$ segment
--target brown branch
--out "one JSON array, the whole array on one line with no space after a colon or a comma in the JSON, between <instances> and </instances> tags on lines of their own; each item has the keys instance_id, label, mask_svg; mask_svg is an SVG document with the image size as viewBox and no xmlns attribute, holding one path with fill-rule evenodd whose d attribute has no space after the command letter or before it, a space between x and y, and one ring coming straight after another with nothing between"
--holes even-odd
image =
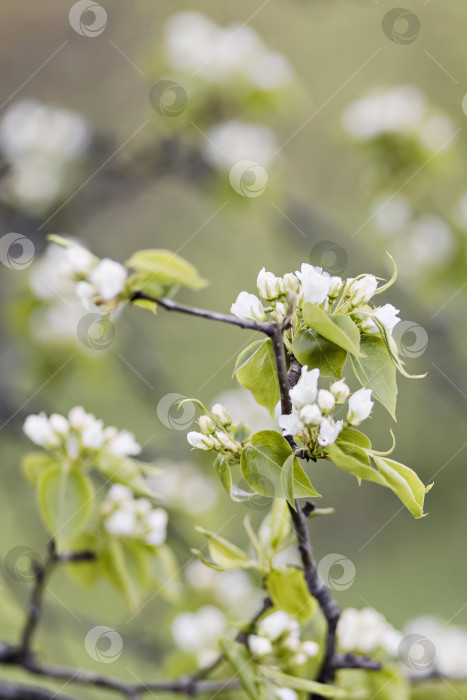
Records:
<instances>
[{"instance_id":1,"label":"brown branch","mask_svg":"<svg viewBox=\"0 0 467 700\"><path fill-rule=\"evenodd\" d=\"M29 686L24 684L20 684L15 682L4 681L0 681L0 700L76 700L70 696L59 693L57 691Z\"/></svg>"},{"instance_id":2,"label":"brown branch","mask_svg":"<svg viewBox=\"0 0 467 700\"><path fill-rule=\"evenodd\" d=\"M181 304L169 299L157 299L141 291L137 291L132 296L130 301L143 300L153 302L168 311L173 311L228 324L235 325L241 328L258 331L272 337L277 327L274 323L270 322L251 321L242 319L230 314L224 314L217 312Z\"/></svg>"}]
</instances>

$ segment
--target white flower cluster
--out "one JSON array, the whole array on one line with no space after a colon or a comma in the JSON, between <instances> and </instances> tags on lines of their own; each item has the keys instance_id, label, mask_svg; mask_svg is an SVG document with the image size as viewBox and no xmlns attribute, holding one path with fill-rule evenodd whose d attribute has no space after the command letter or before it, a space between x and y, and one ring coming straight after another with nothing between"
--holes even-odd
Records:
<instances>
[{"instance_id":1,"label":"white flower cluster","mask_svg":"<svg viewBox=\"0 0 467 700\"><path fill-rule=\"evenodd\" d=\"M67 418L58 414L52 414L48 418L44 412L37 415L31 415L26 418L23 429L28 438L35 444L50 450L58 451L73 460L90 457L101 451L117 457L124 458L140 454L141 446L136 442L133 434L125 430L120 431L113 426L105 428L102 420L96 419L94 415L86 412L81 406L76 406L70 410Z\"/></svg>"},{"instance_id":2,"label":"white flower cluster","mask_svg":"<svg viewBox=\"0 0 467 700\"><path fill-rule=\"evenodd\" d=\"M220 404L216 404L211 408L211 413L200 416L198 421L201 432L192 431L187 434L187 439L190 445L195 448L207 451L213 450L223 455L231 458L238 459L242 450L242 444L236 440L233 431L232 420L225 407Z\"/></svg>"},{"instance_id":3,"label":"white flower cluster","mask_svg":"<svg viewBox=\"0 0 467 700\"><path fill-rule=\"evenodd\" d=\"M147 545L157 547L165 542L168 518L167 512L161 508L154 508L150 501L144 498L135 498L130 488L120 484L114 484L110 488L106 499L102 505L101 511L104 518L104 526L108 533L115 536L126 537L143 541Z\"/></svg>"},{"instance_id":4,"label":"white flower cluster","mask_svg":"<svg viewBox=\"0 0 467 700\"><path fill-rule=\"evenodd\" d=\"M88 123L77 113L61 108L44 105L34 100L29 99L18 101L8 108L0 122L0 152L11 168L3 180L0 195L5 202L20 208L33 215L40 215L47 211L67 190L73 181L73 171L88 148L91 140L91 130Z\"/></svg>"},{"instance_id":5,"label":"white flower cluster","mask_svg":"<svg viewBox=\"0 0 467 700\"><path fill-rule=\"evenodd\" d=\"M258 90L268 91L281 89L290 83L294 74L290 63L279 53L268 50L258 35L250 26L237 24L221 27L201 12L187 11L173 14L167 22L165 28L165 54L171 67L190 76L195 75L202 80L224 86L229 81L245 83Z\"/></svg>"},{"instance_id":6,"label":"white flower cluster","mask_svg":"<svg viewBox=\"0 0 467 700\"><path fill-rule=\"evenodd\" d=\"M216 482L203 473L189 462L175 463L159 460L158 465L162 471L147 476L148 484L163 502L172 508L179 509L191 515L196 515L211 510L217 502L219 493Z\"/></svg>"},{"instance_id":7,"label":"white flower cluster","mask_svg":"<svg viewBox=\"0 0 467 700\"><path fill-rule=\"evenodd\" d=\"M248 635L248 647L254 656L263 659L268 656L268 660L280 658L281 664L294 667L303 666L309 658L316 657L319 652L319 646L316 642L309 640L303 642L300 638L300 628L298 622L284 612L279 610L263 618L257 625L256 634Z\"/></svg>"},{"instance_id":8,"label":"white flower cluster","mask_svg":"<svg viewBox=\"0 0 467 700\"><path fill-rule=\"evenodd\" d=\"M343 115L343 126L350 136L359 141L368 141L386 134L398 134L417 139L423 147L430 151L436 151L452 142L455 130L452 122L446 115L430 107L424 95L417 87L407 85L386 89L379 88L370 92L366 95L348 106Z\"/></svg>"},{"instance_id":9,"label":"white flower cluster","mask_svg":"<svg viewBox=\"0 0 467 700\"><path fill-rule=\"evenodd\" d=\"M274 133L267 127L261 124L232 120L213 126L206 131L206 138L202 146L202 152L207 162L214 167L221 169L230 169L237 163L243 161L248 162L266 167L274 158L277 152L278 146Z\"/></svg>"},{"instance_id":10,"label":"white flower cluster","mask_svg":"<svg viewBox=\"0 0 467 700\"><path fill-rule=\"evenodd\" d=\"M448 625L444 622L435 618L427 616L413 620L404 629L404 635L416 635L420 638L419 651L425 652L422 658L416 658L415 663L409 664L405 663L403 669L407 674L412 675L417 672L421 675L428 675L434 671L452 679L465 677L467 665L467 630L454 625ZM408 665L413 666L409 670ZM418 651L414 648L413 652Z\"/></svg>"},{"instance_id":11,"label":"white flower cluster","mask_svg":"<svg viewBox=\"0 0 467 700\"><path fill-rule=\"evenodd\" d=\"M200 665L206 665L212 662L218 655L218 641L225 633L227 629L227 622L224 613L218 608L210 605L206 605L193 612L182 613L175 618L172 624L172 633L175 643L181 650L195 655Z\"/></svg>"},{"instance_id":12,"label":"white flower cluster","mask_svg":"<svg viewBox=\"0 0 467 700\"><path fill-rule=\"evenodd\" d=\"M300 271L279 277L263 268L258 275L257 284L259 296L242 291L231 308L231 313L241 319L261 322L273 320L279 323L287 314L288 298L295 297L298 308L302 308L305 303L320 305L327 311L352 314L364 333L380 333L380 324L390 337L395 326L400 321L398 317L399 311L391 303L375 308L366 307L378 289L378 280L370 274L344 280L336 276L331 276L320 267L303 263Z\"/></svg>"},{"instance_id":13,"label":"white flower cluster","mask_svg":"<svg viewBox=\"0 0 467 700\"><path fill-rule=\"evenodd\" d=\"M350 390L343 380L338 380L331 384L329 390L318 388L320 370L316 368L309 371L306 365L302 367L300 378L297 383L290 391L290 397L293 407L292 414L280 415L279 424L283 430L284 435L300 436L312 451L317 442L320 447L325 447L335 442L344 425L344 420L335 421L331 414L337 406L348 401L348 405L345 423L352 426L357 426L370 416L373 406L371 399L372 391L368 389L362 388L350 395Z\"/></svg>"},{"instance_id":14,"label":"white flower cluster","mask_svg":"<svg viewBox=\"0 0 467 700\"><path fill-rule=\"evenodd\" d=\"M99 259L83 246L70 239L55 237L58 243L65 248L66 256L60 267L61 274L75 283L75 293L87 310L98 310L108 312L115 310L121 300L120 296L126 284L128 273L125 267L120 263L108 258Z\"/></svg>"},{"instance_id":15,"label":"white flower cluster","mask_svg":"<svg viewBox=\"0 0 467 700\"><path fill-rule=\"evenodd\" d=\"M378 649L383 649L391 658L397 658L399 645L402 640L403 635L389 624L383 616L372 608L359 609L349 608L344 610L339 621L337 631L339 647L341 651L366 654L370 654Z\"/></svg>"}]
</instances>

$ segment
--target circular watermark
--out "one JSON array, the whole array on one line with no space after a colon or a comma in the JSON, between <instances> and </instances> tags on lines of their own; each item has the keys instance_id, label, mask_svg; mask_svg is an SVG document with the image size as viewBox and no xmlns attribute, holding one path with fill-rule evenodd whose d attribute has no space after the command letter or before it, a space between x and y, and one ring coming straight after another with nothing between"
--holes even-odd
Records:
<instances>
[{"instance_id":1,"label":"circular watermark","mask_svg":"<svg viewBox=\"0 0 467 700\"><path fill-rule=\"evenodd\" d=\"M398 323L393 330L393 337L397 347L400 356L409 359L420 357L425 351L428 344L428 334L425 328L414 322L405 320Z\"/></svg>"},{"instance_id":2,"label":"circular watermark","mask_svg":"<svg viewBox=\"0 0 467 700\"><path fill-rule=\"evenodd\" d=\"M89 630L85 638L85 650L91 658L102 663L112 663L118 660L123 650L123 640L121 636L117 631L110 627L104 626L96 626Z\"/></svg>"},{"instance_id":3,"label":"circular watermark","mask_svg":"<svg viewBox=\"0 0 467 700\"><path fill-rule=\"evenodd\" d=\"M319 266L334 276L340 276L346 269L348 262L348 256L347 252L343 246L336 242L328 240L318 241L311 249L309 257L311 264Z\"/></svg>"},{"instance_id":4,"label":"circular watermark","mask_svg":"<svg viewBox=\"0 0 467 700\"><path fill-rule=\"evenodd\" d=\"M384 15L382 22L382 29L387 38L394 43L402 45L407 45L413 43L417 38L420 32L420 22L417 16L409 10L404 8L393 8Z\"/></svg>"},{"instance_id":5,"label":"circular watermark","mask_svg":"<svg viewBox=\"0 0 467 700\"><path fill-rule=\"evenodd\" d=\"M265 168L253 161L246 160L242 160L233 165L229 174L229 180L232 187L237 193L244 197L255 198L263 194L267 186L268 180L268 176Z\"/></svg>"},{"instance_id":6,"label":"circular watermark","mask_svg":"<svg viewBox=\"0 0 467 700\"><path fill-rule=\"evenodd\" d=\"M349 589L352 585L356 577L356 568L353 562L348 558L343 555L335 553L331 553L322 558L318 565L318 573L329 588L333 590L342 591Z\"/></svg>"},{"instance_id":7,"label":"circular watermark","mask_svg":"<svg viewBox=\"0 0 467 700\"><path fill-rule=\"evenodd\" d=\"M149 93L149 101L153 109L161 115L171 117L177 117L185 110L188 99L187 93L183 86L176 82L171 80L166 79L157 82L153 85Z\"/></svg>"},{"instance_id":8,"label":"circular watermark","mask_svg":"<svg viewBox=\"0 0 467 700\"><path fill-rule=\"evenodd\" d=\"M185 430L191 426L195 419L196 415L196 410L195 406L192 402L188 402L180 406L180 403L188 397L175 393L169 393L160 399L157 406L157 415L162 424L173 430Z\"/></svg>"},{"instance_id":9,"label":"circular watermark","mask_svg":"<svg viewBox=\"0 0 467 700\"><path fill-rule=\"evenodd\" d=\"M104 8L93 0L78 0L71 8L69 14L69 22L73 30L81 36L90 37L97 37L103 33L107 24L107 13Z\"/></svg>"},{"instance_id":10,"label":"circular watermark","mask_svg":"<svg viewBox=\"0 0 467 700\"><path fill-rule=\"evenodd\" d=\"M466 94L463 99L462 102L462 109L465 116L467 116L467 94Z\"/></svg>"},{"instance_id":11,"label":"circular watermark","mask_svg":"<svg viewBox=\"0 0 467 700\"><path fill-rule=\"evenodd\" d=\"M422 672L426 672L433 669L436 657L436 648L432 641L424 636L415 633L407 635L401 641L398 648L398 655L400 660L405 667L411 671Z\"/></svg>"},{"instance_id":12,"label":"circular watermark","mask_svg":"<svg viewBox=\"0 0 467 700\"><path fill-rule=\"evenodd\" d=\"M79 339L85 346L94 350L103 350L107 349L114 339L115 335L115 326L108 316L97 313L89 313L82 317L78 323L76 331Z\"/></svg>"},{"instance_id":13,"label":"circular watermark","mask_svg":"<svg viewBox=\"0 0 467 700\"><path fill-rule=\"evenodd\" d=\"M27 237L19 233L12 232L4 235L0 239L0 262L5 266L11 269L20 270L29 267L33 261L35 256L35 247L33 242Z\"/></svg>"},{"instance_id":14,"label":"circular watermark","mask_svg":"<svg viewBox=\"0 0 467 700\"><path fill-rule=\"evenodd\" d=\"M41 564L41 560L37 552L30 547L26 546L16 546L7 553L4 559L4 568L7 574L13 579L19 582L24 582L29 583L35 579L37 570Z\"/></svg>"}]
</instances>

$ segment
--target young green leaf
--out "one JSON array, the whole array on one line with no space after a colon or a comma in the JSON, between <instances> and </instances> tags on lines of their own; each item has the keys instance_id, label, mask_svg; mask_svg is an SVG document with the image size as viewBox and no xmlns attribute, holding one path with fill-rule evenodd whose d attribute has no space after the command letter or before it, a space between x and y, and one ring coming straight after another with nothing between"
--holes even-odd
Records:
<instances>
[{"instance_id":1,"label":"young green leaf","mask_svg":"<svg viewBox=\"0 0 467 700\"><path fill-rule=\"evenodd\" d=\"M222 568L223 570L236 569L242 568L246 566L255 565L255 562L251 561L246 553L234 544L222 537L201 527L197 527L196 530L207 537L209 541L208 545L209 553L214 563Z\"/></svg>"},{"instance_id":2,"label":"young green leaf","mask_svg":"<svg viewBox=\"0 0 467 700\"><path fill-rule=\"evenodd\" d=\"M281 483L281 473L283 464L293 452L285 439L279 433L267 430L255 433L242 451L241 460L241 470L246 481L257 493L274 498L286 498Z\"/></svg>"},{"instance_id":3,"label":"young green leaf","mask_svg":"<svg viewBox=\"0 0 467 700\"><path fill-rule=\"evenodd\" d=\"M256 341L241 352L237 359L235 373L240 384L251 392L258 403L267 408L271 415L275 414L274 410L280 398L280 393L272 340L268 339Z\"/></svg>"},{"instance_id":4,"label":"young green leaf","mask_svg":"<svg viewBox=\"0 0 467 700\"><path fill-rule=\"evenodd\" d=\"M364 449L371 449L371 442L367 436L363 433L359 431L354 428L348 427L344 427L339 434L337 442L343 442L352 444L363 448Z\"/></svg>"},{"instance_id":5,"label":"young green leaf","mask_svg":"<svg viewBox=\"0 0 467 700\"><path fill-rule=\"evenodd\" d=\"M157 283L188 287L195 290L201 289L206 285L206 281L200 277L195 267L191 264L169 250L157 249L146 249L134 253L130 259L126 262L126 266L132 268L140 273L145 273Z\"/></svg>"},{"instance_id":6,"label":"young green leaf","mask_svg":"<svg viewBox=\"0 0 467 700\"><path fill-rule=\"evenodd\" d=\"M76 468L66 469L60 466L54 466L41 473L37 481L37 491L39 504L44 520L52 535L60 547L64 546L83 529L92 511L94 499L94 491L92 483L88 476Z\"/></svg>"},{"instance_id":7,"label":"young green leaf","mask_svg":"<svg viewBox=\"0 0 467 700\"><path fill-rule=\"evenodd\" d=\"M260 696L258 692L256 671L246 647L232 640L224 639L220 641L220 647L222 652L234 671L239 680L246 694L250 700L257 700Z\"/></svg>"},{"instance_id":8,"label":"young green leaf","mask_svg":"<svg viewBox=\"0 0 467 700\"><path fill-rule=\"evenodd\" d=\"M372 389L374 398L385 407L393 419L397 420L395 414L397 395L396 370L385 342L378 336L361 334L360 347L365 356L359 357L351 357L352 367L357 378L364 387Z\"/></svg>"},{"instance_id":9,"label":"young green leaf","mask_svg":"<svg viewBox=\"0 0 467 700\"><path fill-rule=\"evenodd\" d=\"M361 356L360 345L360 331L356 325L348 315L329 314L316 305L307 302L303 307L303 318L308 327L312 329L328 340L356 356Z\"/></svg>"},{"instance_id":10,"label":"young green leaf","mask_svg":"<svg viewBox=\"0 0 467 700\"><path fill-rule=\"evenodd\" d=\"M316 603L309 593L305 579L302 571L291 566L279 569L273 569L267 577L267 587L272 600L275 606L289 615L293 617L301 624L310 618L316 607Z\"/></svg>"},{"instance_id":11,"label":"young green leaf","mask_svg":"<svg viewBox=\"0 0 467 700\"><path fill-rule=\"evenodd\" d=\"M375 455L371 456L381 474L383 475L388 486L399 498L415 518L423 517L423 509L425 493L430 487L426 488L414 471L404 465L386 457L382 457Z\"/></svg>"},{"instance_id":12,"label":"young green leaf","mask_svg":"<svg viewBox=\"0 0 467 700\"><path fill-rule=\"evenodd\" d=\"M149 554L143 543L136 541L125 541L109 536L106 546L102 552L102 561L106 577L125 597L131 609L135 610L141 602L144 588L149 584Z\"/></svg>"},{"instance_id":13,"label":"young green leaf","mask_svg":"<svg viewBox=\"0 0 467 700\"><path fill-rule=\"evenodd\" d=\"M306 473L295 456L291 454L284 463L281 474L281 484L288 502L295 510L295 498L308 497L319 497L321 496L313 487Z\"/></svg>"},{"instance_id":14,"label":"young green leaf","mask_svg":"<svg viewBox=\"0 0 467 700\"><path fill-rule=\"evenodd\" d=\"M314 681L303 678L288 675L269 667L260 666L260 671L265 677L274 681L284 687L315 694L327 698L343 698L347 697L347 692L335 686L327 685Z\"/></svg>"},{"instance_id":15,"label":"young green leaf","mask_svg":"<svg viewBox=\"0 0 467 700\"><path fill-rule=\"evenodd\" d=\"M217 473L224 488L230 496L232 488L232 478L231 469L228 461L221 455L217 455L217 456L214 462L214 467Z\"/></svg>"},{"instance_id":16,"label":"young green leaf","mask_svg":"<svg viewBox=\"0 0 467 700\"><path fill-rule=\"evenodd\" d=\"M322 376L328 376L338 378L342 378L342 370L347 357L347 351L341 347L321 336L314 329L304 329L297 333L293 341L292 350L293 354L302 365L306 365L311 368L319 368Z\"/></svg>"},{"instance_id":17,"label":"young green leaf","mask_svg":"<svg viewBox=\"0 0 467 700\"><path fill-rule=\"evenodd\" d=\"M61 462L59 458L51 455L47 452L33 452L28 454L23 458L22 465L23 472L28 480L33 484L35 484L42 473L51 467L61 468Z\"/></svg>"},{"instance_id":18,"label":"young green leaf","mask_svg":"<svg viewBox=\"0 0 467 700\"><path fill-rule=\"evenodd\" d=\"M333 462L340 468L356 477L359 482L363 479L379 484L383 486L387 486L386 481L382 475L376 470L372 468L367 452L361 447L355 444L348 443L337 440L336 443L329 445L327 449L328 455Z\"/></svg>"}]
</instances>

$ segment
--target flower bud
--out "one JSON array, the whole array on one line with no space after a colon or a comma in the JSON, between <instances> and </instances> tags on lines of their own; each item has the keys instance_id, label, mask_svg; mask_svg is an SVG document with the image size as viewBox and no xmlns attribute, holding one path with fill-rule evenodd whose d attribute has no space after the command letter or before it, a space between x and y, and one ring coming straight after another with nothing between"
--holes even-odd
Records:
<instances>
[{"instance_id":1,"label":"flower bud","mask_svg":"<svg viewBox=\"0 0 467 700\"><path fill-rule=\"evenodd\" d=\"M342 279L337 276L332 276L330 282L330 286L329 290L328 295L332 300L338 297L342 289L344 284Z\"/></svg>"},{"instance_id":2,"label":"flower bud","mask_svg":"<svg viewBox=\"0 0 467 700\"><path fill-rule=\"evenodd\" d=\"M343 379L338 381L334 382L331 386L330 390L333 395L335 399L336 403L341 404L345 402L348 397L350 393L350 390Z\"/></svg>"},{"instance_id":3,"label":"flower bud","mask_svg":"<svg viewBox=\"0 0 467 700\"><path fill-rule=\"evenodd\" d=\"M217 430L215 436L222 447L223 448L234 452L238 452L238 444L232 440L231 436L227 434L227 433L223 431Z\"/></svg>"},{"instance_id":4,"label":"flower bud","mask_svg":"<svg viewBox=\"0 0 467 700\"><path fill-rule=\"evenodd\" d=\"M209 435L215 432L215 424L211 417L207 415L202 415L199 419L199 424L201 431L204 435Z\"/></svg>"},{"instance_id":5,"label":"flower bud","mask_svg":"<svg viewBox=\"0 0 467 700\"><path fill-rule=\"evenodd\" d=\"M299 280L295 274L291 273L286 273L282 279L284 286L286 292L297 294L300 290L300 284Z\"/></svg>"},{"instance_id":6,"label":"flower bud","mask_svg":"<svg viewBox=\"0 0 467 700\"><path fill-rule=\"evenodd\" d=\"M350 301L353 306L357 307L367 303L372 297L376 291L378 282L374 276L370 275L366 275L356 280L354 280L350 288Z\"/></svg>"},{"instance_id":7,"label":"flower bud","mask_svg":"<svg viewBox=\"0 0 467 700\"><path fill-rule=\"evenodd\" d=\"M315 404L311 404L303 407L300 411L300 417L304 424L308 426L315 426L319 425L322 419L322 415L319 407Z\"/></svg>"},{"instance_id":8,"label":"flower bud","mask_svg":"<svg viewBox=\"0 0 467 700\"><path fill-rule=\"evenodd\" d=\"M264 266L260 271L257 278L257 287L261 297L266 300L271 300L275 299L284 292L284 284L282 279L277 277L271 272L266 272Z\"/></svg>"},{"instance_id":9,"label":"flower bud","mask_svg":"<svg viewBox=\"0 0 467 700\"><path fill-rule=\"evenodd\" d=\"M319 408L323 411L327 412L331 411L334 407L335 403L335 398L333 394L329 391L324 389L320 389L318 393L318 400L317 398Z\"/></svg>"},{"instance_id":10,"label":"flower bud","mask_svg":"<svg viewBox=\"0 0 467 700\"><path fill-rule=\"evenodd\" d=\"M227 426L231 424L232 420L225 407L221 404L217 402L212 408L211 412L213 417L222 425Z\"/></svg>"},{"instance_id":11,"label":"flower bud","mask_svg":"<svg viewBox=\"0 0 467 700\"><path fill-rule=\"evenodd\" d=\"M347 415L347 421L352 425L356 426L368 418L371 413L373 405L374 405L372 400L371 402L372 390L363 388L355 392L350 398L348 402L349 409Z\"/></svg>"},{"instance_id":12,"label":"flower bud","mask_svg":"<svg viewBox=\"0 0 467 700\"><path fill-rule=\"evenodd\" d=\"M214 448L215 444L214 439L210 436L204 435L201 433L194 431L192 431L187 434L187 440L192 447L199 449L208 451Z\"/></svg>"}]
</instances>

